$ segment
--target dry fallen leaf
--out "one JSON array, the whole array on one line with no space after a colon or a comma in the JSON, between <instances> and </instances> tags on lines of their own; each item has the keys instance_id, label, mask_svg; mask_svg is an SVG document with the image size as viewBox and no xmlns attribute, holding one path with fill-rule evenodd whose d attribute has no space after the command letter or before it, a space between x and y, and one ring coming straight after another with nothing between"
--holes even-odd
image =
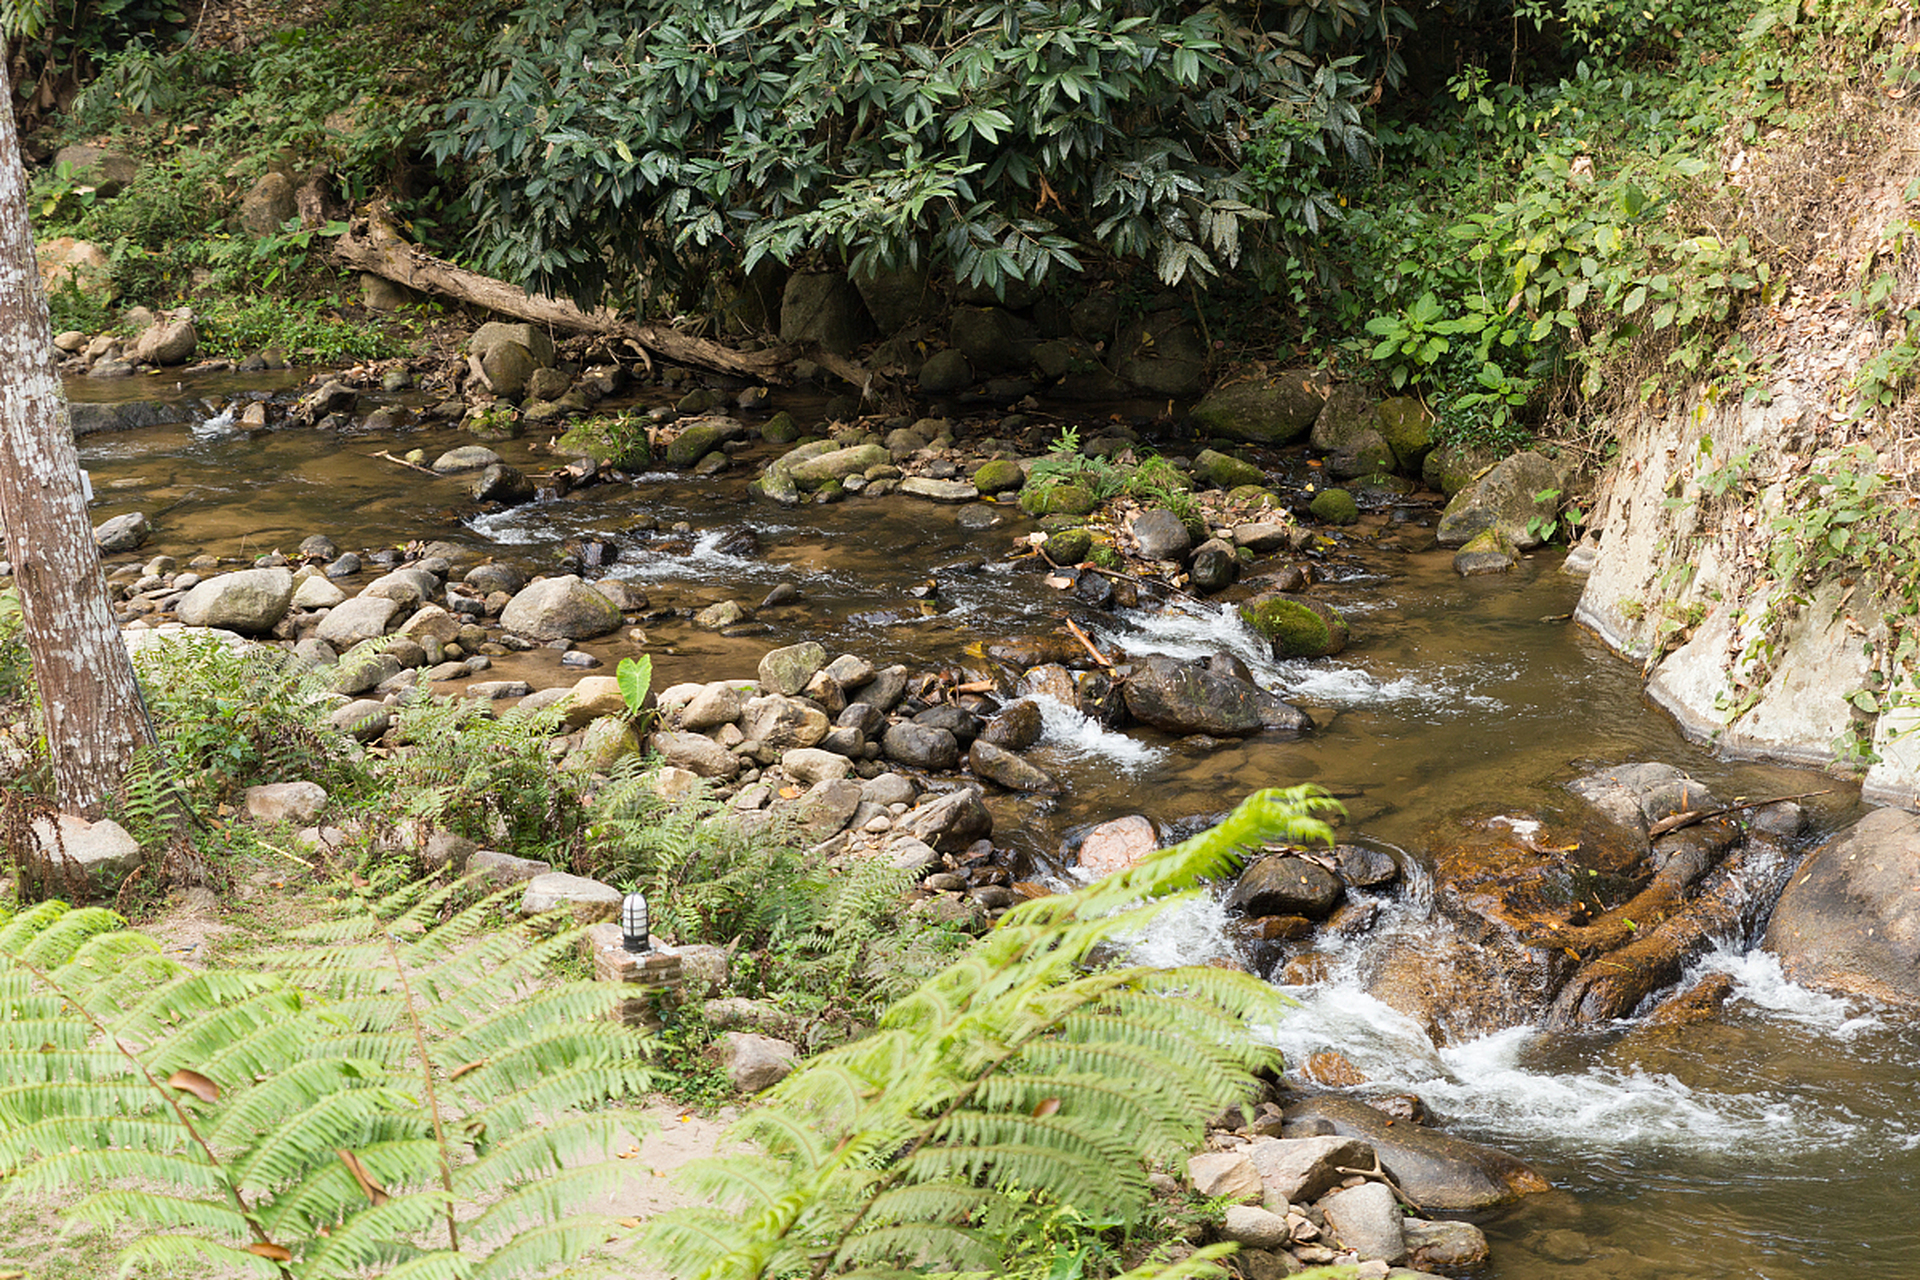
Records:
<instances>
[{"instance_id":1,"label":"dry fallen leaf","mask_svg":"<svg viewBox=\"0 0 1920 1280\"><path fill-rule=\"evenodd\" d=\"M391 1197L371 1176L357 1156L349 1150L339 1149L335 1152L373 1206L377 1208L387 1203Z\"/></svg>"},{"instance_id":2,"label":"dry fallen leaf","mask_svg":"<svg viewBox=\"0 0 1920 1280\"><path fill-rule=\"evenodd\" d=\"M209 1078L198 1072L183 1068L171 1073L166 1082L169 1087L189 1093L205 1102L211 1103L218 1100L220 1093L218 1085Z\"/></svg>"},{"instance_id":3,"label":"dry fallen leaf","mask_svg":"<svg viewBox=\"0 0 1920 1280\"><path fill-rule=\"evenodd\" d=\"M247 1252L270 1260L282 1262L291 1261L293 1256L290 1251L282 1246L268 1242L255 1242L247 1246Z\"/></svg>"}]
</instances>

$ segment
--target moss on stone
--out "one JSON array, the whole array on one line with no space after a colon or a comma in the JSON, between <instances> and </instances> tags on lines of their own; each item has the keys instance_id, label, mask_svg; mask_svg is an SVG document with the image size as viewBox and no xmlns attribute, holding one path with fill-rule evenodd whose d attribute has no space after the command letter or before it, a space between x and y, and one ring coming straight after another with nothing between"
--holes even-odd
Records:
<instances>
[{"instance_id":1,"label":"moss on stone","mask_svg":"<svg viewBox=\"0 0 1920 1280\"><path fill-rule=\"evenodd\" d=\"M1316 495L1310 504L1309 511L1316 518L1326 523L1337 525L1350 525L1356 523L1359 517L1358 507L1351 493L1341 488L1329 488Z\"/></svg>"},{"instance_id":2,"label":"moss on stone","mask_svg":"<svg viewBox=\"0 0 1920 1280\"><path fill-rule=\"evenodd\" d=\"M1084 528L1075 527L1054 532L1043 545L1043 553L1055 564L1077 564L1086 558L1092 545L1091 533Z\"/></svg>"},{"instance_id":3,"label":"moss on stone","mask_svg":"<svg viewBox=\"0 0 1920 1280\"><path fill-rule=\"evenodd\" d=\"M1270 596L1241 605L1240 614L1249 626L1272 642L1275 655L1281 657L1313 657L1338 652L1346 642L1345 622L1331 606L1311 604L1284 596Z\"/></svg>"},{"instance_id":4,"label":"moss on stone","mask_svg":"<svg viewBox=\"0 0 1920 1280\"><path fill-rule=\"evenodd\" d=\"M1025 475L1018 463L1004 459L995 459L987 462L977 469L972 480L976 489L985 494L996 494L1021 488L1025 481Z\"/></svg>"},{"instance_id":5,"label":"moss on stone","mask_svg":"<svg viewBox=\"0 0 1920 1280\"><path fill-rule=\"evenodd\" d=\"M1031 515L1042 516L1055 514L1084 515L1093 511L1099 503L1092 491L1080 485L1067 483L1037 486L1029 485L1020 495L1020 506Z\"/></svg>"},{"instance_id":6,"label":"moss on stone","mask_svg":"<svg viewBox=\"0 0 1920 1280\"><path fill-rule=\"evenodd\" d=\"M596 418L578 423L558 439L555 445L556 451L571 457L585 457L624 470L636 470L651 463L652 454L644 422L636 418L623 416L612 418Z\"/></svg>"},{"instance_id":7,"label":"moss on stone","mask_svg":"<svg viewBox=\"0 0 1920 1280\"><path fill-rule=\"evenodd\" d=\"M801 434L800 428L790 413L783 410L776 413L760 427L761 438L772 445L788 445L797 441Z\"/></svg>"}]
</instances>

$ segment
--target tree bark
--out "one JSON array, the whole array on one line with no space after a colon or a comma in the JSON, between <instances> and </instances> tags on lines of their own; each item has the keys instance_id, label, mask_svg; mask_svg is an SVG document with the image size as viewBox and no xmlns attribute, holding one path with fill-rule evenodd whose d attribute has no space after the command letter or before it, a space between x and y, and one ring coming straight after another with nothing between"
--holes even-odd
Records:
<instances>
[{"instance_id":1,"label":"tree bark","mask_svg":"<svg viewBox=\"0 0 1920 1280\"><path fill-rule=\"evenodd\" d=\"M152 737L127 649L110 610L86 504L63 391L53 365L49 314L37 267L7 67L0 62L0 518L24 613L25 635L44 712L46 737L61 810L95 818L104 800L121 784L133 751Z\"/></svg>"},{"instance_id":2,"label":"tree bark","mask_svg":"<svg viewBox=\"0 0 1920 1280\"><path fill-rule=\"evenodd\" d=\"M519 287L439 259L403 239L382 205L375 203L363 221L356 219L352 229L335 243L334 256L342 264L379 275L413 289L447 296L516 318L564 330L626 339L645 351L676 363L764 381L784 381L781 371L796 353L785 347L745 353L665 326L640 324L623 319L604 307L589 314L568 300L530 294Z\"/></svg>"}]
</instances>

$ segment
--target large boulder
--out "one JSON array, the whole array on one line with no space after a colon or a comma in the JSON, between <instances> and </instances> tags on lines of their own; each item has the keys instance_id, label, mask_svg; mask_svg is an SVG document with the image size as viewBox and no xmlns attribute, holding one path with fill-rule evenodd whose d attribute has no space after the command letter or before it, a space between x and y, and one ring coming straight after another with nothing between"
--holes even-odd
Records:
<instances>
[{"instance_id":1,"label":"large boulder","mask_svg":"<svg viewBox=\"0 0 1920 1280\"><path fill-rule=\"evenodd\" d=\"M982 802L980 790L972 785L945 794L927 799L903 816L895 829L924 843L938 851L955 853L966 850L973 842L992 834L993 817Z\"/></svg>"},{"instance_id":2,"label":"large boulder","mask_svg":"<svg viewBox=\"0 0 1920 1280\"><path fill-rule=\"evenodd\" d=\"M291 571L283 567L243 570L206 579L189 590L176 607L177 616L186 625L217 627L245 634L267 633L284 618L291 604L294 589Z\"/></svg>"},{"instance_id":3,"label":"large boulder","mask_svg":"<svg viewBox=\"0 0 1920 1280\"><path fill-rule=\"evenodd\" d=\"M75 144L61 147L54 156L54 168L57 173L64 169L67 179L77 186L91 186L99 199L111 198L133 183L138 173L139 161L135 156L90 144Z\"/></svg>"},{"instance_id":4,"label":"large boulder","mask_svg":"<svg viewBox=\"0 0 1920 1280\"><path fill-rule=\"evenodd\" d=\"M777 694L770 694L748 700L742 710L738 726L745 738L759 743L770 752L781 753L791 749L817 746L826 736L831 727L828 717L817 707L806 701Z\"/></svg>"},{"instance_id":5,"label":"large boulder","mask_svg":"<svg viewBox=\"0 0 1920 1280\"><path fill-rule=\"evenodd\" d=\"M1327 453L1336 453L1353 448L1354 441L1364 433L1378 431L1380 426L1378 408L1370 395L1356 383L1341 383L1333 388L1311 429L1310 444L1316 450Z\"/></svg>"},{"instance_id":6,"label":"large boulder","mask_svg":"<svg viewBox=\"0 0 1920 1280\"><path fill-rule=\"evenodd\" d=\"M1425 459L1435 446L1433 413L1423 400L1413 397L1396 397L1383 402L1378 407L1379 429L1392 451L1399 468L1408 475L1421 475Z\"/></svg>"},{"instance_id":7,"label":"large boulder","mask_svg":"<svg viewBox=\"0 0 1920 1280\"><path fill-rule=\"evenodd\" d=\"M604 595L573 574L536 581L516 594L502 612L500 622L506 630L541 640L589 638L610 633L619 627L622 621L619 609Z\"/></svg>"},{"instance_id":8,"label":"large boulder","mask_svg":"<svg viewBox=\"0 0 1920 1280\"><path fill-rule=\"evenodd\" d=\"M290 219L296 216L298 211L294 184L286 174L274 171L257 179L240 202L239 218L242 228L257 237L276 233Z\"/></svg>"},{"instance_id":9,"label":"large boulder","mask_svg":"<svg viewBox=\"0 0 1920 1280\"><path fill-rule=\"evenodd\" d=\"M91 822L73 815L62 814L50 819L42 815L32 822L33 858L37 872L52 878L62 894L77 899L113 898L120 884L143 865L142 847L126 830L109 818Z\"/></svg>"},{"instance_id":10,"label":"large boulder","mask_svg":"<svg viewBox=\"0 0 1920 1280\"><path fill-rule=\"evenodd\" d=\"M468 352L483 357L497 347L510 344L522 347L531 355L536 365L546 368L554 363L556 353L551 337L543 326L520 322L496 322L484 323L469 339L467 346Z\"/></svg>"},{"instance_id":11,"label":"large boulder","mask_svg":"<svg viewBox=\"0 0 1920 1280\"><path fill-rule=\"evenodd\" d=\"M400 601L381 597L357 596L334 607L320 623L314 634L338 651L343 652L364 641L385 635L404 608Z\"/></svg>"},{"instance_id":12,"label":"large boulder","mask_svg":"<svg viewBox=\"0 0 1920 1280\"><path fill-rule=\"evenodd\" d=\"M814 489L831 481L844 480L853 475L862 474L872 467L887 464L892 460L888 450L880 444L863 444L835 450L789 464L786 470L802 489Z\"/></svg>"},{"instance_id":13,"label":"large boulder","mask_svg":"<svg viewBox=\"0 0 1920 1280\"><path fill-rule=\"evenodd\" d=\"M1780 956L1783 969L1794 981L1908 1007L1920 1006L1920 815L1897 809L1877 809L1825 843L1806 859L1778 900L1765 939L1766 948Z\"/></svg>"},{"instance_id":14,"label":"large boulder","mask_svg":"<svg viewBox=\"0 0 1920 1280\"><path fill-rule=\"evenodd\" d=\"M1129 384L1155 397L1189 398L1201 392L1208 362L1207 342L1196 324L1178 310L1168 309L1133 318L1122 325L1115 344L1116 357L1115 372Z\"/></svg>"},{"instance_id":15,"label":"large boulder","mask_svg":"<svg viewBox=\"0 0 1920 1280\"><path fill-rule=\"evenodd\" d=\"M1343 887L1338 876L1319 864L1299 857L1282 855L1260 858L1243 872L1228 895L1226 905L1228 910L1251 916L1298 915L1313 919L1325 919L1343 895Z\"/></svg>"},{"instance_id":16,"label":"large boulder","mask_svg":"<svg viewBox=\"0 0 1920 1280\"><path fill-rule=\"evenodd\" d=\"M50 295L72 288L84 295L103 301L111 300L113 293L110 262L104 250L94 243L64 236L38 243L36 247L37 264L44 290Z\"/></svg>"},{"instance_id":17,"label":"large boulder","mask_svg":"<svg viewBox=\"0 0 1920 1280\"><path fill-rule=\"evenodd\" d=\"M1495 529L1511 544L1523 550L1543 544L1542 527L1550 525L1560 511L1561 474L1555 464L1537 452L1527 451L1508 457L1457 493L1445 509L1435 533L1440 545L1461 547L1483 531Z\"/></svg>"},{"instance_id":18,"label":"large boulder","mask_svg":"<svg viewBox=\"0 0 1920 1280\"><path fill-rule=\"evenodd\" d=\"M96 545L102 553L112 554L138 550L154 532L153 524L144 513L134 512L111 518L94 529L93 536Z\"/></svg>"},{"instance_id":19,"label":"large boulder","mask_svg":"<svg viewBox=\"0 0 1920 1280\"><path fill-rule=\"evenodd\" d=\"M1308 433L1324 407L1331 385L1325 374L1309 370L1291 370L1269 380L1237 383L1214 389L1191 412L1196 422L1212 435L1254 443L1280 445L1293 442Z\"/></svg>"},{"instance_id":20,"label":"large boulder","mask_svg":"<svg viewBox=\"0 0 1920 1280\"><path fill-rule=\"evenodd\" d=\"M1287 1137L1321 1135L1358 1138L1371 1145L1383 1168L1410 1202L1427 1212L1461 1212L1487 1208L1551 1189L1551 1183L1522 1160L1498 1149L1459 1139L1415 1123L1396 1119L1357 1100L1325 1095L1288 1106L1285 1112Z\"/></svg>"},{"instance_id":21,"label":"large boulder","mask_svg":"<svg viewBox=\"0 0 1920 1280\"><path fill-rule=\"evenodd\" d=\"M143 330L134 340L125 357L132 363L167 366L182 364L192 357L197 347L198 333L190 316L176 316L160 320Z\"/></svg>"},{"instance_id":22,"label":"large boulder","mask_svg":"<svg viewBox=\"0 0 1920 1280\"><path fill-rule=\"evenodd\" d=\"M1311 725L1304 713L1247 681L1195 664L1159 654L1143 659L1125 685L1123 695L1127 709L1137 720L1172 733L1232 737L1246 736L1268 729L1303 730Z\"/></svg>"}]
</instances>

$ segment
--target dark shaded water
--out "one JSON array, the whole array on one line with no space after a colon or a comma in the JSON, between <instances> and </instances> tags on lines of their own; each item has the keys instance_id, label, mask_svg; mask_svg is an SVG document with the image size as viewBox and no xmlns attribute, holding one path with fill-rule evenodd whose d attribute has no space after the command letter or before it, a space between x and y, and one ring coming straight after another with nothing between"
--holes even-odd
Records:
<instances>
[{"instance_id":1,"label":"dark shaded water","mask_svg":"<svg viewBox=\"0 0 1920 1280\"><path fill-rule=\"evenodd\" d=\"M1417 1091L1461 1129L1535 1159L1561 1189L1492 1218L1497 1278L1920 1277L1920 1236L1908 1216L1920 1178L1920 1034L1910 1022L1796 989L1738 939L1706 963L1734 971L1739 985L1726 1022L1649 1039L1633 1028L1556 1042L1519 1029L1475 1044L1440 1048L1349 983L1329 982L1277 1036L1292 1058L1338 1046L1377 1082ZM750 673L765 650L807 638L873 658L983 670L978 641L1056 633L1069 606L1030 566L1007 558L1031 525L1011 506L959 509L895 497L781 511L746 496L759 452L709 482L663 473L501 513L478 513L458 478L432 479L371 455L468 443L453 430L339 436L307 431L238 433L214 421L84 439L80 450L96 486L95 520L144 509L160 530L143 554L254 556L320 532L355 550L446 537L538 570L574 538L612 539L621 550L611 572L644 586L655 608L681 611L646 623L657 685ZM1231 648L1269 685L1309 709L1320 729L1304 740L1258 739L1195 755L1154 732L1113 733L1055 706L1036 757L1069 783L1060 801L995 800L998 836L1047 864L1067 826L1135 811L1167 824L1224 809L1254 787L1313 781L1346 798L1352 829L1417 855L1434 821L1466 806L1550 803L1581 761L1670 760L1729 795L1785 794L1833 785L1802 770L1716 762L1642 701L1637 673L1567 621L1580 588L1544 553L1508 577L1460 580L1415 510L1410 521L1371 517L1320 560L1321 594L1353 621L1353 645L1334 659L1276 664L1228 612L1177 600L1110 615L1073 613L1106 648L1196 655ZM801 590L798 605L764 612L769 633L728 639L693 627L686 613L727 597L752 605L783 581ZM1203 913L1152 941L1171 958L1219 949L1219 920ZM185 388L218 408L286 383L228 381ZM1813 804L1823 829L1850 818L1855 798L1843 787ZM512 673L569 684L554 654L536 651ZM531 441L494 446L530 474L554 465ZM585 645L610 662L638 650L625 636ZM1394 907L1389 928L1429 928L1417 908ZM72 388L77 398L125 398L120 385ZM1307 474L1301 458L1275 457L1276 475Z\"/></svg>"}]
</instances>

